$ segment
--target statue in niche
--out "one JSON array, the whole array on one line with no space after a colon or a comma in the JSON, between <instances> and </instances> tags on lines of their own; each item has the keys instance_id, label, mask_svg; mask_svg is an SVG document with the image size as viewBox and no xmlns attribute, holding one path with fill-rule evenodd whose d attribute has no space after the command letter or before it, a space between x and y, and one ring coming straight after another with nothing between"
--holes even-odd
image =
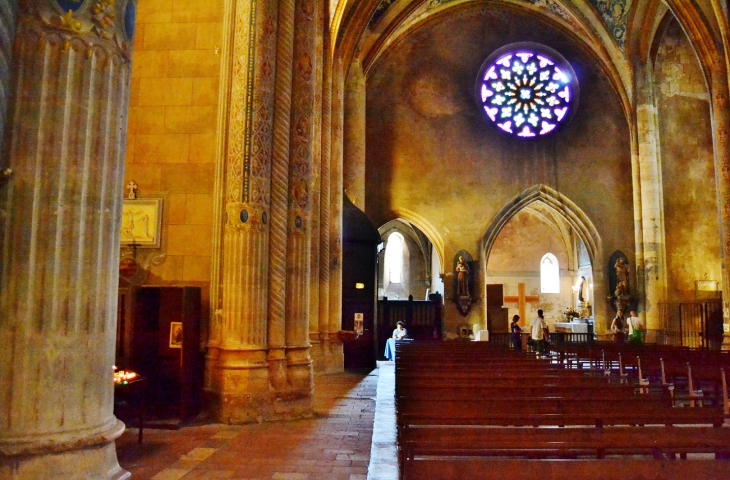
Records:
<instances>
[{"instance_id":1,"label":"statue in niche","mask_svg":"<svg viewBox=\"0 0 730 480\"><path fill-rule=\"evenodd\" d=\"M618 297L629 294L629 273L630 273L628 265L623 257L619 257L616 261L614 266L616 274L616 288L614 293Z\"/></svg>"},{"instance_id":2,"label":"statue in niche","mask_svg":"<svg viewBox=\"0 0 730 480\"><path fill-rule=\"evenodd\" d=\"M581 304L585 302L586 294L585 296L586 281L585 277L581 276L578 293L578 300Z\"/></svg>"},{"instance_id":3,"label":"statue in niche","mask_svg":"<svg viewBox=\"0 0 730 480\"><path fill-rule=\"evenodd\" d=\"M457 275L457 295L460 297L469 297L469 276L470 272L468 264L466 264L463 257L459 256L457 264L455 268Z\"/></svg>"},{"instance_id":4,"label":"statue in niche","mask_svg":"<svg viewBox=\"0 0 730 480\"><path fill-rule=\"evenodd\" d=\"M472 275L476 275L478 268L474 265L473 260L470 254L464 250L460 250L454 257L453 264L453 276L452 281L453 295L452 299L461 315L465 317L467 316L475 299L471 296L474 290L473 279Z\"/></svg>"}]
</instances>

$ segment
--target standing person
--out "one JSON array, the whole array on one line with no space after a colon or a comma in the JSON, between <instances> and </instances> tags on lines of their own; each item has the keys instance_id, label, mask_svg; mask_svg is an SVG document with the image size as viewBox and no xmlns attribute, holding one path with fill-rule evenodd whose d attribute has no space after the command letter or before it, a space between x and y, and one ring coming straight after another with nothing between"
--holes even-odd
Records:
<instances>
[{"instance_id":1,"label":"standing person","mask_svg":"<svg viewBox=\"0 0 730 480\"><path fill-rule=\"evenodd\" d=\"M643 337L645 328L642 321L637 315L635 311L630 311L630 315L627 321L628 328L629 340L632 343L640 344L643 343Z\"/></svg>"},{"instance_id":2,"label":"standing person","mask_svg":"<svg viewBox=\"0 0 730 480\"><path fill-rule=\"evenodd\" d=\"M624 335L625 321L623 312L619 309L616 316L613 320L611 326L611 330L613 333L614 342L618 343L623 343L624 339Z\"/></svg>"},{"instance_id":3,"label":"standing person","mask_svg":"<svg viewBox=\"0 0 730 480\"><path fill-rule=\"evenodd\" d=\"M510 325L510 329L512 334L512 340L513 346L515 351L521 351L522 347L521 328L518 323L520 316L518 315L514 315L512 321Z\"/></svg>"},{"instance_id":4,"label":"standing person","mask_svg":"<svg viewBox=\"0 0 730 480\"><path fill-rule=\"evenodd\" d=\"M548 335L548 328L543 316L543 310L539 309L537 312L537 317L531 322L531 336L536 352L545 354L547 345L545 340Z\"/></svg>"}]
</instances>

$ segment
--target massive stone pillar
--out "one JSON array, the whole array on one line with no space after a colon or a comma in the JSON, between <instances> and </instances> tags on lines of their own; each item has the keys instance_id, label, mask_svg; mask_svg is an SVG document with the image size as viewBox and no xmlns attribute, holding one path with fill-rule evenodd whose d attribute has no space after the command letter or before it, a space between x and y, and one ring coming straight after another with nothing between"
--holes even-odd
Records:
<instances>
[{"instance_id":1,"label":"massive stone pillar","mask_svg":"<svg viewBox=\"0 0 730 480\"><path fill-rule=\"evenodd\" d=\"M355 59L351 65L346 84L344 118L344 160L343 183L344 189L350 199L360 210L365 211L365 206L366 120L366 79L362 69L362 65L360 59Z\"/></svg>"},{"instance_id":2,"label":"massive stone pillar","mask_svg":"<svg viewBox=\"0 0 730 480\"><path fill-rule=\"evenodd\" d=\"M730 138L730 106L728 102L728 87L727 70L724 62L718 60L711 73L711 89L712 101L711 105L713 132L713 144L714 150L717 203L718 207L722 256L722 276L723 310L725 334L724 348L730 348L730 189Z\"/></svg>"},{"instance_id":3,"label":"massive stone pillar","mask_svg":"<svg viewBox=\"0 0 730 480\"><path fill-rule=\"evenodd\" d=\"M229 0L227 6L223 58L224 68L230 68L231 74L223 77L222 110L219 125L226 147L220 152L223 172L222 180L216 184L224 212L221 241L223 254L220 270L220 288L221 307L212 337L216 341L209 346L209 391L212 409L220 421L236 423L277 417L274 392L270 389L267 359L268 342L269 200L272 147L273 112L276 52L277 2L270 0Z\"/></svg>"},{"instance_id":4,"label":"massive stone pillar","mask_svg":"<svg viewBox=\"0 0 730 480\"><path fill-rule=\"evenodd\" d=\"M119 245L132 39L136 2L92 1L85 2L24 0L20 3L14 54L13 91L8 125L7 166L14 171L12 178L3 184L0 220L0 479L118 479L130 477L117 463L114 441L125 428L113 415L113 368L115 349Z\"/></svg>"},{"instance_id":5,"label":"massive stone pillar","mask_svg":"<svg viewBox=\"0 0 730 480\"><path fill-rule=\"evenodd\" d=\"M642 230L635 235L637 242L637 262L643 262L636 267L638 281L643 279L643 308L648 329L661 329L658 304L666 298L665 237L663 214L663 195L658 144L657 110L652 89L653 83L649 80L654 76L646 70L651 66L637 68L637 93L638 99L636 121L637 127L638 155L632 155L632 170L634 182L634 219L640 223L636 227ZM638 294L642 293L640 287Z\"/></svg>"}]
</instances>

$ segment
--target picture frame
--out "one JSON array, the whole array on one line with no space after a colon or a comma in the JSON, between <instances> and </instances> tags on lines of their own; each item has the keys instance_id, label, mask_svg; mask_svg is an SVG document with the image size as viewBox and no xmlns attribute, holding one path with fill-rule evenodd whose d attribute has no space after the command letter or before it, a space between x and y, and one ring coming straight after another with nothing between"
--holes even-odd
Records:
<instances>
[{"instance_id":1,"label":"picture frame","mask_svg":"<svg viewBox=\"0 0 730 480\"><path fill-rule=\"evenodd\" d=\"M120 243L124 246L130 246L146 248L160 248L161 243L162 217L162 198L148 198L144 199L126 199L123 201L122 216L122 222L120 236Z\"/></svg>"},{"instance_id":2,"label":"picture frame","mask_svg":"<svg viewBox=\"0 0 730 480\"><path fill-rule=\"evenodd\" d=\"M182 322L171 322L170 326L169 343L169 348L175 348L179 349L182 348L183 340L183 327Z\"/></svg>"}]
</instances>

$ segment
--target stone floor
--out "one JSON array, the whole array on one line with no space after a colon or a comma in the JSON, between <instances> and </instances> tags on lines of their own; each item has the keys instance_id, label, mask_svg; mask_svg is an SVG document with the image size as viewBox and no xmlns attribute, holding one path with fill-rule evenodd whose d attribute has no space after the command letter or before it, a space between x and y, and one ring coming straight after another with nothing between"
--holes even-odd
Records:
<instances>
[{"instance_id":1,"label":"stone floor","mask_svg":"<svg viewBox=\"0 0 730 480\"><path fill-rule=\"evenodd\" d=\"M117 451L120 465L132 473L133 479L171 480L184 479L259 479L306 480L311 479L364 480L368 477L379 374L380 369L388 373L384 378L392 384L393 367L391 362L381 362L385 367L366 374L346 373L315 377L315 416L311 419L237 426L233 426L211 423L185 427L178 430L144 430L144 443L136 444L137 429L129 429L117 441ZM382 480L389 478L397 479L397 462L393 463L395 458L394 447L386 444L395 440L394 429L392 437L387 431L376 434L378 441L375 450L384 461L376 461L379 470L385 472L390 468L391 472L373 477ZM395 422L386 404L386 422Z\"/></svg>"}]
</instances>

